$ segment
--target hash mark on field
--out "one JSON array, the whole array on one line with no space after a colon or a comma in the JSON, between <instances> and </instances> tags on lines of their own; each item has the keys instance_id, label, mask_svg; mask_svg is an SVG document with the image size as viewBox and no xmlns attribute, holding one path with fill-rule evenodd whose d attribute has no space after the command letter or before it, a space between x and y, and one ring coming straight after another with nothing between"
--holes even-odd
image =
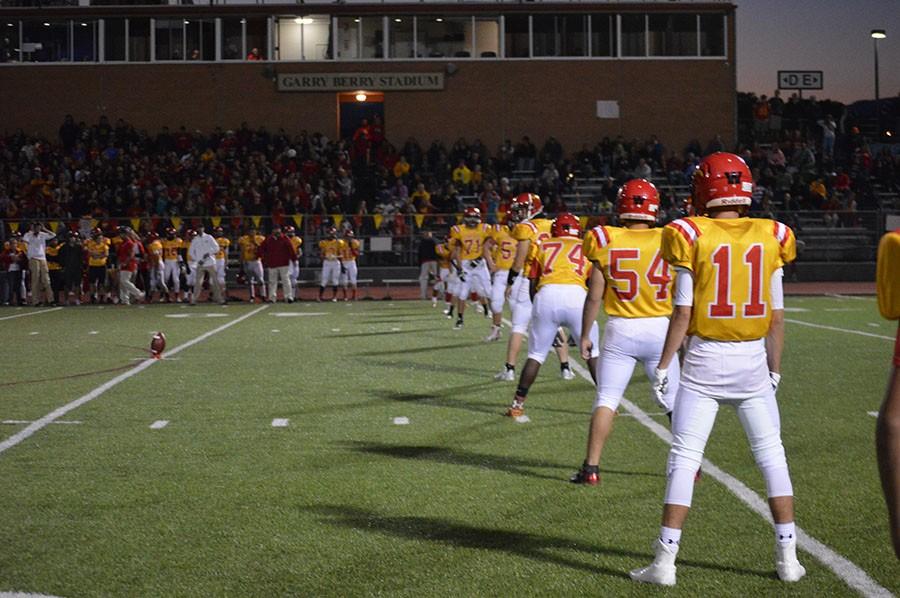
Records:
<instances>
[{"instance_id":1,"label":"hash mark on field","mask_svg":"<svg viewBox=\"0 0 900 598\"><path fill-rule=\"evenodd\" d=\"M37 331L33 331L28 334L31 336L39 335L40 333Z\"/></svg>"},{"instance_id":2,"label":"hash mark on field","mask_svg":"<svg viewBox=\"0 0 900 598\"><path fill-rule=\"evenodd\" d=\"M824 311L827 312L852 312L863 311L859 308L825 308Z\"/></svg>"},{"instance_id":3,"label":"hash mark on field","mask_svg":"<svg viewBox=\"0 0 900 598\"><path fill-rule=\"evenodd\" d=\"M152 423L149 427L151 429L156 430L164 428L169 424L169 420L157 420Z\"/></svg>"},{"instance_id":4,"label":"hash mark on field","mask_svg":"<svg viewBox=\"0 0 900 598\"><path fill-rule=\"evenodd\" d=\"M401 331L401 328L397 327L393 327L392 326L391 331L398 332L396 331Z\"/></svg>"},{"instance_id":5,"label":"hash mark on field","mask_svg":"<svg viewBox=\"0 0 900 598\"><path fill-rule=\"evenodd\" d=\"M806 308L796 307L785 307L784 310L786 312L806 312L810 311L810 310Z\"/></svg>"},{"instance_id":6,"label":"hash mark on field","mask_svg":"<svg viewBox=\"0 0 900 598\"><path fill-rule=\"evenodd\" d=\"M878 412L876 411L869 411L866 413L870 416L878 418Z\"/></svg>"},{"instance_id":7,"label":"hash mark on field","mask_svg":"<svg viewBox=\"0 0 900 598\"><path fill-rule=\"evenodd\" d=\"M408 417L394 417L392 422L396 425L408 425L410 422Z\"/></svg>"},{"instance_id":8,"label":"hash mark on field","mask_svg":"<svg viewBox=\"0 0 900 598\"><path fill-rule=\"evenodd\" d=\"M88 335L96 335L100 333L97 331L89 331Z\"/></svg>"},{"instance_id":9,"label":"hash mark on field","mask_svg":"<svg viewBox=\"0 0 900 598\"><path fill-rule=\"evenodd\" d=\"M868 322L868 326L876 328L880 328L881 326L881 324L880 323L870 322L869 324Z\"/></svg>"},{"instance_id":10,"label":"hash mark on field","mask_svg":"<svg viewBox=\"0 0 900 598\"><path fill-rule=\"evenodd\" d=\"M280 333L280 330L278 329L272 329L271 332L274 333Z\"/></svg>"},{"instance_id":11,"label":"hash mark on field","mask_svg":"<svg viewBox=\"0 0 900 598\"><path fill-rule=\"evenodd\" d=\"M289 423L289 419L285 418L276 418L272 420L271 425L273 427L288 427Z\"/></svg>"},{"instance_id":12,"label":"hash mark on field","mask_svg":"<svg viewBox=\"0 0 900 598\"><path fill-rule=\"evenodd\" d=\"M833 293L826 293L825 296L844 300L851 300L870 301L875 298L871 296L860 296L848 295Z\"/></svg>"},{"instance_id":13,"label":"hash mark on field","mask_svg":"<svg viewBox=\"0 0 900 598\"><path fill-rule=\"evenodd\" d=\"M529 416L523 414L515 417L515 421L522 424L531 422Z\"/></svg>"},{"instance_id":14,"label":"hash mark on field","mask_svg":"<svg viewBox=\"0 0 900 598\"><path fill-rule=\"evenodd\" d=\"M320 316L327 315L327 312L275 312L270 314L271 316L278 317L301 317Z\"/></svg>"},{"instance_id":15,"label":"hash mark on field","mask_svg":"<svg viewBox=\"0 0 900 598\"><path fill-rule=\"evenodd\" d=\"M338 328L332 328L331 331L334 332L340 332L340 329Z\"/></svg>"}]
</instances>

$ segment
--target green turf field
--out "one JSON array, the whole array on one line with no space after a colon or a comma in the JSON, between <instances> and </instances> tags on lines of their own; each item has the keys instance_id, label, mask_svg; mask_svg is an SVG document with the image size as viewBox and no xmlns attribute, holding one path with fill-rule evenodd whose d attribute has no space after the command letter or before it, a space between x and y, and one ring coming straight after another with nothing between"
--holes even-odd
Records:
<instances>
[{"instance_id":1,"label":"green turf field","mask_svg":"<svg viewBox=\"0 0 900 598\"><path fill-rule=\"evenodd\" d=\"M670 590L638 585L627 579L628 570L648 563L659 522L667 445L630 414L620 416L604 455L602 485L582 488L566 481L581 462L593 392L587 380L562 381L552 356L528 397L528 424L501 417L516 385L491 380L504 359L505 343L481 343L489 324L471 311L461 332L427 303L378 303L119 308L82 307L0 320L0 420L34 422L123 374L126 379L0 453L0 589L65 596L437 596L682 595L686 596L855 595L837 573L801 550L808 576L793 586L775 579L770 526L709 474L699 483L679 553L678 585ZM891 592L900 592L900 570L890 548L874 457L874 417L883 395L895 328L878 317L874 298L788 298L788 319L860 332L870 336L789 323L779 401L797 501L797 525ZM706 457L758 494L765 492L735 414L722 408ZM625 395L659 424L666 424L641 375ZM153 331L166 331L170 358L143 367L140 359ZM0 443L27 429L27 423L0 424ZM101 370L106 372L63 380L50 379ZM6 308L0 318L30 312ZM216 330L182 351L175 348ZM275 418L288 420L286 427L272 427Z\"/></svg>"}]
</instances>

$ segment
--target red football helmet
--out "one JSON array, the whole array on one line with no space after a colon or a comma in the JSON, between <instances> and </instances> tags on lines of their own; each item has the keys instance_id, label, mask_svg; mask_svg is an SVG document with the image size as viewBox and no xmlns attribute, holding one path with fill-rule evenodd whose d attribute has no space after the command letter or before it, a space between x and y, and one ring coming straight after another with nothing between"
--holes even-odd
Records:
<instances>
[{"instance_id":1,"label":"red football helmet","mask_svg":"<svg viewBox=\"0 0 900 598\"><path fill-rule=\"evenodd\" d=\"M656 223L660 203L658 190L652 183L644 179L632 179L625 183L618 192L616 209L620 220L635 220Z\"/></svg>"},{"instance_id":2,"label":"red football helmet","mask_svg":"<svg viewBox=\"0 0 900 598\"><path fill-rule=\"evenodd\" d=\"M96 227L91 230L91 236L95 237L103 235L102 234L102 230L98 227Z\"/></svg>"},{"instance_id":3,"label":"red football helmet","mask_svg":"<svg viewBox=\"0 0 900 598\"><path fill-rule=\"evenodd\" d=\"M354 230L349 228L344 231L343 236L347 238L354 238L355 236Z\"/></svg>"},{"instance_id":4,"label":"red football helmet","mask_svg":"<svg viewBox=\"0 0 900 598\"><path fill-rule=\"evenodd\" d=\"M329 226L326 230L326 235L329 237L333 238L336 236L337 232L337 228L334 226Z\"/></svg>"},{"instance_id":5,"label":"red football helmet","mask_svg":"<svg viewBox=\"0 0 900 598\"><path fill-rule=\"evenodd\" d=\"M224 235L224 231L223 227L219 226L216 226L214 229L214 233L217 235L221 236Z\"/></svg>"},{"instance_id":6,"label":"red football helmet","mask_svg":"<svg viewBox=\"0 0 900 598\"><path fill-rule=\"evenodd\" d=\"M566 237L581 238L581 229L580 220L573 213L565 212L558 215L551 225L551 237Z\"/></svg>"},{"instance_id":7,"label":"red football helmet","mask_svg":"<svg viewBox=\"0 0 900 598\"><path fill-rule=\"evenodd\" d=\"M294 234L296 232L294 227L291 225L286 225L283 230L285 234L290 235Z\"/></svg>"},{"instance_id":8,"label":"red football helmet","mask_svg":"<svg viewBox=\"0 0 900 598\"><path fill-rule=\"evenodd\" d=\"M188 231L188 237L191 238L198 236L198 232L195 230L192 229Z\"/></svg>"},{"instance_id":9,"label":"red football helmet","mask_svg":"<svg viewBox=\"0 0 900 598\"><path fill-rule=\"evenodd\" d=\"M526 221L529 220L541 212L543 208L541 199L537 194L531 193L521 193L513 200L509 211L512 219L516 222Z\"/></svg>"},{"instance_id":10,"label":"red football helmet","mask_svg":"<svg viewBox=\"0 0 900 598\"><path fill-rule=\"evenodd\" d=\"M750 206L753 187L752 175L746 163L737 155L724 152L716 152L702 159L694 173L692 179L692 203L697 214L706 214L710 208Z\"/></svg>"},{"instance_id":11,"label":"red football helmet","mask_svg":"<svg viewBox=\"0 0 900 598\"><path fill-rule=\"evenodd\" d=\"M465 209L463 216L463 222L466 226L473 227L478 225L482 221L480 209L476 207L469 207Z\"/></svg>"}]
</instances>

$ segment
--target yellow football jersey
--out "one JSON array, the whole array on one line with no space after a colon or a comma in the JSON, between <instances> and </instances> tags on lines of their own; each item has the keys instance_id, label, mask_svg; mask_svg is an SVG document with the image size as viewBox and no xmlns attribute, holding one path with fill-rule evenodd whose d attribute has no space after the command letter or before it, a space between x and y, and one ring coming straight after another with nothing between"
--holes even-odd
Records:
<instances>
[{"instance_id":1,"label":"yellow football jersey","mask_svg":"<svg viewBox=\"0 0 900 598\"><path fill-rule=\"evenodd\" d=\"M512 236L512 232L507 225L499 224L494 226L491 234L494 244L492 252L492 256L495 266L498 270L509 270L513 265L516 252L517 242Z\"/></svg>"},{"instance_id":2,"label":"yellow football jersey","mask_svg":"<svg viewBox=\"0 0 900 598\"><path fill-rule=\"evenodd\" d=\"M340 260L346 262L354 261L359 254L360 242L355 238L353 239L348 239L342 240L342 245L340 251Z\"/></svg>"},{"instance_id":3,"label":"yellow football jersey","mask_svg":"<svg viewBox=\"0 0 900 598\"><path fill-rule=\"evenodd\" d=\"M230 238L224 237L217 237L216 241L219 246L219 250L216 254L214 258L218 260L221 259L223 260L227 258L227 253L231 243Z\"/></svg>"},{"instance_id":4,"label":"yellow football jersey","mask_svg":"<svg viewBox=\"0 0 900 598\"><path fill-rule=\"evenodd\" d=\"M162 239L161 242L163 250L163 259L167 261L175 261L178 257L178 251L184 247L184 242L179 238L177 237L173 239Z\"/></svg>"},{"instance_id":5,"label":"yellow football jersey","mask_svg":"<svg viewBox=\"0 0 900 598\"><path fill-rule=\"evenodd\" d=\"M456 225L451 228L449 238L449 242L452 248L459 247L459 259L464 260L472 260L482 257L484 241L491 235L491 229L490 225L484 223L480 223L476 226L472 227Z\"/></svg>"},{"instance_id":6,"label":"yellow football jersey","mask_svg":"<svg viewBox=\"0 0 900 598\"><path fill-rule=\"evenodd\" d=\"M163 248L163 244L159 239L155 239L146 246L147 255L149 263L154 265L159 264L162 258Z\"/></svg>"},{"instance_id":7,"label":"yellow football jersey","mask_svg":"<svg viewBox=\"0 0 900 598\"><path fill-rule=\"evenodd\" d=\"M101 236L99 240L95 240L91 238L85 241L84 246L88 254L88 266L93 267L105 266L108 260L110 243L109 239Z\"/></svg>"},{"instance_id":8,"label":"yellow football jersey","mask_svg":"<svg viewBox=\"0 0 900 598\"><path fill-rule=\"evenodd\" d=\"M295 252L299 256L301 247L303 243L302 237L296 236L288 237Z\"/></svg>"},{"instance_id":9,"label":"yellow football jersey","mask_svg":"<svg viewBox=\"0 0 900 598\"><path fill-rule=\"evenodd\" d=\"M451 265L451 260L452 252L446 243L436 244L435 251L438 258L438 267L441 269L449 269Z\"/></svg>"},{"instance_id":10,"label":"yellow football jersey","mask_svg":"<svg viewBox=\"0 0 900 598\"><path fill-rule=\"evenodd\" d=\"M587 289L586 279L590 276L591 264L584 256L582 248L582 239L572 237L552 237L542 242L534 262L531 274L531 278L538 278L537 290L546 285L555 284L566 284L579 286L583 289Z\"/></svg>"},{"instance_id":11,"label":"yellow football jersey","mask_svg":"<svg viewBox=\"0 0 900 598\"><path fill-rule=\"evenodd\" d=\"M877 261L877 286L878 304L882 316L888 319L900 319L900 228L884 235L879 243Z\"/></svg>"},{"instance_id":12,"label":"yellow football jersey","mask_svg":"<svg viewBox=\"0 0 900 598\"><path fill-rule=\"evenodd\" d=\"M319 242L319 247L322 258L328 260L338 259L343 249L344 241L339 239L324 239Z\"/></svg>"},{"instance_id":13,"label":"yellow football jersey","mask_svg":"<svg viewBox=\"0 0 900 598\"><path fill-rule=\"evenodd\" d=\"M635 229L607 226L598 226L588 232L584 239L583 250L585 257L602 271L606 282L606 290L604 294L604 307L607 315L627 318L660 317L670 315L672 310L672 278L670 266L662 259L660 248L663 230L659 228Z\"/></svg>"},{"instance_id":14,"label":"yellow football jersey","mask_svg":"<svg viewBox=\"0 0 900 598\"><path fill-rule=\"evenodd\" d=\"M529 252L527 256L523 270L526 274L530 271L538 254L540 244L545 240L550 238L550 229L552 225L552 220L545 218L539 218L516 224L512 232L512 237L517 243L524 240L530 241Z\"/></svg>"},{"instance_id":15,"label":"yellow football jersey","mask_svg":"<svg viewBox=\"0 0 900 598\"><path fill-rule=\"evenodd\" d=\"M54 246L47 245L45 249L45 254L47 258L48 271L58 271L62 270L62 266L57 259L61 246L60 245ZM48 259L53 258L55 259Z\"/></svg>"},{"instance_id":16,"label":"yellow football jersey","mask_svg":"<svg viewBox=\"0 0 900 598\"><path fill-rule=\"evenodd\" d=\"M796 240L790 228L780 222L756 218L713 219L706 217L689 217L672 222L664 228L662 242L662 258L675 267L682 267L692 271L694 279L694 304L688 334L721 341L746 341L766 337L771 321L770 290L772 273L796 258Z\"/></svg>"},{"instance_id":17,"label":"yellow football jersey","mask_svg":"<svg viewBox=\"0 0 900 598\"><path fill-rule=\"evenodd\" d=\"M238 240L238 244L243 262L250 262L259 259L258 252L258 247L264 242L265 238L261 235L243 235Z\"/></svg>"}]
</instances>

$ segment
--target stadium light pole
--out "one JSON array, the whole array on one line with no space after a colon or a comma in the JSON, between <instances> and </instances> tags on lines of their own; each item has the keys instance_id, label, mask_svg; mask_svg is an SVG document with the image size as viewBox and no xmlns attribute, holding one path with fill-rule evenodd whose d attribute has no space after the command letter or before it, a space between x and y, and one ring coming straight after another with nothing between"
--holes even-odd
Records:
<instances>
[{"instance_id":1,"label":"stadium light pole","mask_svg":"<svg viewBox=\"0 0 900 598\"><path fill-rule=\"evenodd\" d=\"M869 33L873 39L874 55L874 75L876 110L878 131L878 137L880 140L882 133L882 124L880 103L879 76L878 45L879 40L886 38L886 31L883 29L874 29Z\"/></svg>"}]
</instances>

